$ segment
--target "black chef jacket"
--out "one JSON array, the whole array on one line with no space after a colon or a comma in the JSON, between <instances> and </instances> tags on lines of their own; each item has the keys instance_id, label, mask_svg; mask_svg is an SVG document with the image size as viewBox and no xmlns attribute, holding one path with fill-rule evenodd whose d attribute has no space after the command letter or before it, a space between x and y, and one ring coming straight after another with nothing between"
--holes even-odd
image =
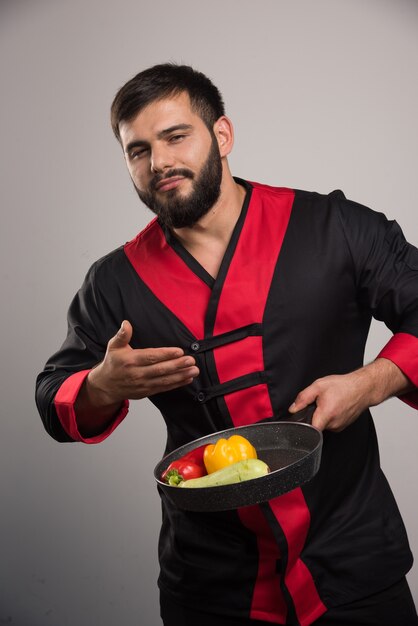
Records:
<instances>
[{"instance_id":1,"label":"black chef jacket","mask_svg":"<svg viewBox=\"0 0 418 626\"><path fill-rule=\"evenodd\" d=\"M128 412L128 401L115 420L102 435L85 440L78 431L73 402L88 371L103 358L107 344L125 318L133 324L132 348L179 346L195 356L201 375L188 386L151 397L168 426L167 453L191 440L222 429L283 417L299 391L321 376L346 373L362 366L365 346L372 317L383 321L394 334L379 356L392 360L418 387L418 250L406 242L399 226L381 214L348 200L339 191L326 195L235 180L246 188L246 198L216 279L212 277L155 218L137 237L94 264L69 309L67 338L59 351L51 357L37 381L37 402L46 429L57 441L99 442L110 434ZM162 495L163 519L159 548L161 587L180 603L223 615L246 616L278 624L295 623L308 626L329 608L371 594L400 579L411 568L412 558L400 514L380 466L375 428L368 410L340 434L325 432L320 472L308 484L270 501L264 514L258 506L218 513L192 513L179 510ZM418 392L402 397L412 406L418 406Z\"/></svg>"}]
</instances>

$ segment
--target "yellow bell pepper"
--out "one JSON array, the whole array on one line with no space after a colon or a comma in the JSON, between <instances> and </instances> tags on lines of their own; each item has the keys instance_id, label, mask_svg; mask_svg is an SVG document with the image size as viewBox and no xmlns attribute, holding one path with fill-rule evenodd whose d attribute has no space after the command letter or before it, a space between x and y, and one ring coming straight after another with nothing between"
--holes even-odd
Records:
<instances>
[{"instance_id":1,"label":"yellow bell pepper","mask_svg":"<svg viewBox=\"0 0 418 626\"><path fill-rule=\"evenodd\" d=\"M257 454L255 448L247 439L240 435L233 435L227 439L221 438L214 444L208 444L205 449L203 458L206 469L209 474L237 462L248 459L257 459Z\"/></svg>"}]
</instances>

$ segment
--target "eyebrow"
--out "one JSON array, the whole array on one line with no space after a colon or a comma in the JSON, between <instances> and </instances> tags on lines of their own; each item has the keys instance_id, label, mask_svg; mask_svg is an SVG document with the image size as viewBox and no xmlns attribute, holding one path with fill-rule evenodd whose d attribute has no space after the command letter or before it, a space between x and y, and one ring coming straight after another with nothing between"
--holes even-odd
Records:
<instances>
[{"instance_id":1,"label":"eyebrow","mask_svg":"<svg viewBox=\"0 0 418 626\"><path fill-rule=\"evenodd\" d=\"M170 127L161 131L157 135L157 139L162 139L168 135L176 131L182 130L183 131L192 130L193 126L189 124L178 124ZM149 146L148 142L141 140L134 140L127 145L125 151L128 154L133 148L140 147Z\"/></svg>"},{"instance_id":2,"label":"eyebrow","mask_svg":"<svg viewBox=\"0 0 418 626\"><path fill-rule=\"evenodd\" d=\"M160 139L164 138L167 135L179 130L190 130L193 128L192 125L188 124L177 124L161 131L157 134L157 138Z\"/></svg>"}]
</instances>

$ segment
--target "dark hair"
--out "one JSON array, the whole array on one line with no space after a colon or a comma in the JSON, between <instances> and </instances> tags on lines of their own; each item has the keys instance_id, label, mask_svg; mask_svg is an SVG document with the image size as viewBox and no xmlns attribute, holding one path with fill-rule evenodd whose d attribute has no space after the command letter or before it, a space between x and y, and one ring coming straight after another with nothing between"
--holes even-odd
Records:
<instances>
[{"instance_id":1,"label":"dark hair","mask_svg":"<svg viewBox=\"0 0 418 626\"><path fill-rule=\"evenodd\" d=\"M152 102L184 92L188 93L193 110L198 113L208 128L212 130L214 124L218 118L225 114L223 99L218 89L207 76L189 66L172 63L167 63L154 66L139 73L122 86L115 96L111 108L111 126L116 137L120 142L119 124L123 121L128 121L132 119L146 106Z\"/></svg>"}]
</instances>

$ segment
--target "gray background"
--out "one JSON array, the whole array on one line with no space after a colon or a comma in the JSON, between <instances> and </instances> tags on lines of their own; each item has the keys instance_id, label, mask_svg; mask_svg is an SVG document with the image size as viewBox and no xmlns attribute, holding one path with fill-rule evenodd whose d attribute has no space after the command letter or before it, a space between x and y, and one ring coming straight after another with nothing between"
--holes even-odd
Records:
<instances>
[{"instance_id":1,"label":"gray background","mask_svg":"<svg viewBox=\"0 0 418 626\"><path fill-rule=\"evenodd\" d=\"M230 161L234 174L263 182L327 192L339 187L350 197L398 219L411 242L418 243L416 191L418 136L418 3L410 0L293 1L268 0L145 2L139 0L4 1L0 4L1 128L1 352L0 491L0 623L21 626L64 626L159 625L156 550L160 511L151 471L164 449L165 432L161 419L148 401L133 403L129 417L106 442L96 446L57 444L45 434L33 402L34 376L63 339L66 328L65 315L70 300L93 260L134 236L152 216L139 204L108 123L110 103L116 90L136 72L152 64L172 60L188 62L208 74L222 90L236 130L236 146ZM413 410L394 398L373 411L380 438L382 462L404 516L413 550L418 551L417 496L418 461L416 454L418 424ZM384 326L374 325L368 346L369 360L391 336ZM418 601L418 569L408 575L414 596Z\"/></svg>"}]
</instances>

